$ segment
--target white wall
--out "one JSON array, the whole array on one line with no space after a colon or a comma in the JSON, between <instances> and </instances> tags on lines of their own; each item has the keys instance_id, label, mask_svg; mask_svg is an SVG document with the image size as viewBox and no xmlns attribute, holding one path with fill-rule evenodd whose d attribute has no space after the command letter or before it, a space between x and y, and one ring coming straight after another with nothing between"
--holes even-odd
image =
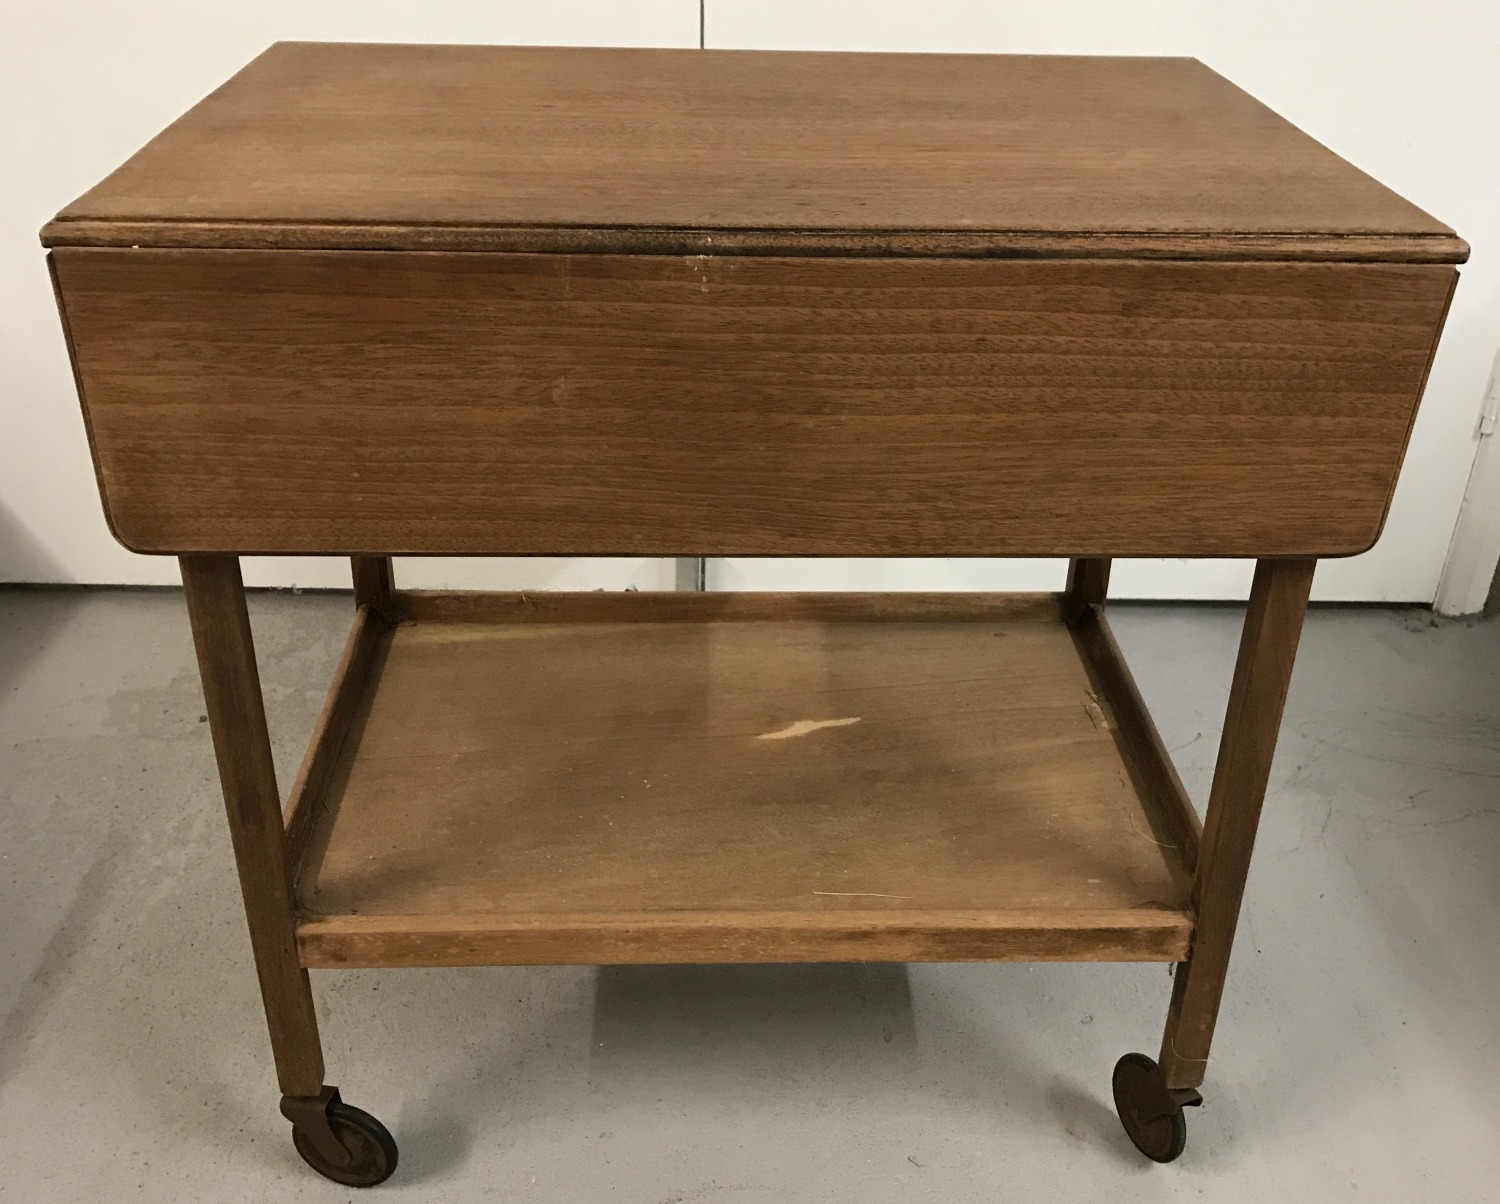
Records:
<instances>
[{"instance_id":1,"label":"white wall","mask_svg":"<svg viewBox=\"0 0 1500 1204\"><path fill-rule=\"evenodd\" d=\"M1371 555L1323 566L1315 592L1325 598L1428 601L1433 597L1473 454L1475 420L1500 330L1500 92L1495 83L1493 51L1500 43L1500 7L1487 0L1422 5L1409 0L1134 0L705 0L708 46L1195 55L1251 91L1309 132L1458 229L1475 247L1453 309L1384 539ZM0 47L0 161L0 356L0 580L174 582L172 562L134 556L115 545L105 531L36 233L44 221L267 44L280 38L697 45L698 0L430 0L424 3L263 0L236 6L174 0L97 3L6 0ZM716 587L1023 588L1055 584L1061 570L1049 562L726 562L710 571ZM653 561L528 561L501 565L424 566L423 580L541 585L669 587L671 564ZM1146 596L1243 596L1249 566L1227 562L1138 562L1117 566L1117 592ZM305 561L252 561L249 577L266 583L343 584L343 565Z\"/></svg>"}]
</instances>

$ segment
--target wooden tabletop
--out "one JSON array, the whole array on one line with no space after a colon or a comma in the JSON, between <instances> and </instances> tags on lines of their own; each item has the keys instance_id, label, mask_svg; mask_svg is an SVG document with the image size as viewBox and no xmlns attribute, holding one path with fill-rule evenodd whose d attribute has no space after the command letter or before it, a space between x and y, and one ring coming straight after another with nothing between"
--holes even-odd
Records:
<instances>
[{"instance_id":1,"label":"wooden tabletop","mask_svg":"<svg viewBox=\"0 0 1500 1204\"><path fill-rule=\"evenodd\" d=\"M1468 250L1450 229L1352 166L1203 65L1191 59L810 53L284 43L273 46L45 227L47 245L481 249L687 253L1047 254L1460 262Z\"/></svg>"}]
</instances>

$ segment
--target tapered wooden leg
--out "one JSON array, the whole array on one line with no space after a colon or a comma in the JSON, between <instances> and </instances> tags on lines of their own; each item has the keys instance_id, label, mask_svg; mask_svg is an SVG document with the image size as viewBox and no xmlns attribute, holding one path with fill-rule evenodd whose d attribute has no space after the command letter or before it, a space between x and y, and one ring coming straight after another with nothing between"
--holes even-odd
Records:
<instances>
[{"instance_id":1,"label":"tapered wooden leg","mask_svg":"<svg viewBox=\"0 0 1500 1204\"><path fill-rule=\"evenodd\" d=\"M388 557L355 557L351 559L355 600L356 607L368 604L372 612L390 621L395 621L395 591L392 559Z\"/></svg>"},{"instance_id":2,"label":"tapered wooden leg","mask_svg":"<svg viewBox=\"0 0 1500 1204\"><path fill-rule=\"evenodd\" d=\"M1178 966L1159 1062L1167 1088L1196 1089L1203 1081L1255 838L1316 562L1289 559L1258 562L1242 637L1207 811L1192 895L1197 922L1189 959Z\"/></svg>"},{"instance_id":3,"label":"tapered wooden leg","mask_svg":"<svg viewBox=\"0 0 1500 1204\"><path fill-rule=\"evenodd\" d=\"M1069 561L1069 570L1064 595L1064 614L1069 627L1078 627L1091 605L1103 605L1106 599L1112 560L1105 558L1075 558Z\"/></svg>"},{"instance_id":4,"label":"tapered wooden leg","mask_svg":"<svg viewBox=\"0 0 1500 1204\"><path fill-rule=\"evenodd\" d=\"M295 914L281 810L238 558L230 556L185 556L180 563L243 898L280 1087L282 1114L292 1122L294 1148L311 1167L332 1181L351 1186L372 1186L389 1177L399 1161L396 1143L384 1126L370 1114L344 1103L337 1088L323 1084L324 1065L308 975L299 962L295 945Z\"/></svg>"},{"instance_id":5,"label":"tapered wooden leg","mask_svg":"<svg viewBox=\"0 0 1500 1204\"><path fill-rule=\"evenodd\" d=\"M239 565L236 556L182 556L180 565L254 956L281 1090L288 1097L318 1097L323 1090L324 1065L308 975L299 963L294 940L294 905L285 852L281 809Z\"/></svg>"}]
</instances>

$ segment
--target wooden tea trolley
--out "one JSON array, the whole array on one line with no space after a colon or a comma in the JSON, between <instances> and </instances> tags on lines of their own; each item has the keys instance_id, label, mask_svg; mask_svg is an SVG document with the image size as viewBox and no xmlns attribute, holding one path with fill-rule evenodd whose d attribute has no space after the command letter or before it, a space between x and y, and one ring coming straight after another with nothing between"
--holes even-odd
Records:
<instances>
[{"instance_id":1,"label":"wooden tea trolley","mask_svg":"<svg viewBox=\"0 0 1500 1204\"><path fill-rule=\"evenodd\" d=\"M1104 960L1179 962L1159 1059L1127 1054L1114 1071L1115 1102L1136 1146L1163 1162L1184 1148L1183 1106L1197 1103L1315 558L1365 551L1379 535L1465 244L1194 60L807 54L284 44L267 51L44 229L106 512L127 548L179 556L286 1117L303 1158L343 1184L378 1183L397 1161L390 1134L325 1083L308 969L549 963ZM391 555L1071 556L1065 592L1027 595L473 594L397 590ZM1202 829L1104 618L1111 556L1258 558L1216 773ZM251 553L352 556L355 623L304 763L283 807L277 789L237 557Z\"/></svg>"}]
</instances>

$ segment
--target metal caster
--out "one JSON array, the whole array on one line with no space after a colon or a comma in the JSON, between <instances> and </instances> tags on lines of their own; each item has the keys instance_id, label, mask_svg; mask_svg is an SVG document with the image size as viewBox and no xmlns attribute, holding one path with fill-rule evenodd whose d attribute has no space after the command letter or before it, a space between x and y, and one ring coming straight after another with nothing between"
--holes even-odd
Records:
<instances>
[{"instance_id":1,"label":"metal caster","mask_svg":"<svg viewBox=\"0 0 1500 1204\"><path fill-rule=\"evenodd\" d=\"M325 1087L317 1097L282 1097L281 1112L293 1125L293 1143L298 1153L309 1166L328 1179L349 1187L369 1187L379 1184L390 1176L397 1166L398 1152L394 1139L381 1122L361 1109L343 1103L336 1087Z\"/></svg>"},{"instance_id":2,"label":"metal caster","mask_svg":"<svg viewBox=\"0 0 1500 1204\"><path fill-rule=\"evenodd\" d=\"M1158 1065L1150 1058L1140 1053L1127 1053L1115 1066L1112 1078L1113 1096L1118 1115L1127 1135L1141 1153L1159 1163L1167 1163L1179 1158L1185 1147L1187 1133L1183 1107L1202 1105L1202 1096L1197 1090L1168 1088Z\"/></svg>"}]
</instances>

